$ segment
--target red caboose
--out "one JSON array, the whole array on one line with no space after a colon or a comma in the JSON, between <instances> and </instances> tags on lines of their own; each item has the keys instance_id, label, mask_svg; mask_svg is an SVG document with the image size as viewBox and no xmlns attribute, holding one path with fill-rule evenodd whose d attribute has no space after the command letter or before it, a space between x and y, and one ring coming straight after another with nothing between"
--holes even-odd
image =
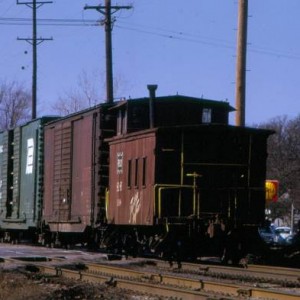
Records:
<instances>
[{"instance_id":1,"label":"red caboose","mask_svg":"<svg viewBox=\"0 0 300 300\"><path fill-rule=\"evenodd\" d=\"M176 95L167 97L155 97L154 92L155 86L149 86L150 92L150 97L146 98L124 101L114 108L117 116L117 135L110 140L110 192L107 217L109 223L124 224L154 225L154 217L158 213L155 209L161 209L160 203L155 203L155 193L159 193L159 198L164 194L170 194L171 191L182 194L180 190L184 187L187 191L194 193L194 188L190 182L185 183L184 169L180 167L183 162L177 159L181 157L180 142L173 134L162 135L162 128L184 126L192 126L214 124L228 125L228 113L234 109L227 102L210 100ZM160 147L165 157L157 156L160 152Z\"/></svg>"},{"instance_id":2,"label":"red caboose","mask_svg":"<svg viewBox=\"0 0 300 300\"><path fill-rule=\"evenodd\" d=\"M258 225L263 222L265 201L264 183L266 170L266 141L270 131L212 124L208 125L185 126L158 128L116 137L110 140L110 189L107 214L108 223L128 225L180 224L185 219L190 218L202 219L209 218L217 214L236 224Z\"/></svg>"},{"instance_id":3,"label":"red caboose","mask_svg":"<svg viewBox=\"0 0 300 300\"><path fill-rule=\"evenodd\" d=\"M153 108L148 110L146 104L143 111L137 100L130 100L117 107L119 119L116 136L108 140L110 148L109 195L107 202L107 219L109 224L121 225L127 228L134 228L135 232L152 233L172 230L186 236L204 233L209 222L218 218L228 225L241 228L257 228L264 220L264 186L266 171L267 141L270 131L228 125L228 114L232 109L227 102L211 101L180 96L153 98ZM152 128L146 129L146 124L153 124ZM153 116L146 115L153 110Z\"/></svg>"}]
</instances>

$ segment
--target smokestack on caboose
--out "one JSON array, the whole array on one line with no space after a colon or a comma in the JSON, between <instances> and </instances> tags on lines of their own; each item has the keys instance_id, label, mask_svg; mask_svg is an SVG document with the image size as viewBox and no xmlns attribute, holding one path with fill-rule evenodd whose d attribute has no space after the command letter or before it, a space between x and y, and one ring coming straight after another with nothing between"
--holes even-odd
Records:
<instances>
[{"instance_id":1,"label":"smokestack on caboose","mask_svg":"<svg viewBox=\"0 0 300 300\"><path fill-rule=\"evenodd\" d=\"M149 120L150 128L152 128L154 127L155 115L154 108L154 104L155 96L156 98L155 92L158 86L156 85L147 85L147 87L149 91Z\"/></svg>"}]
</instances>

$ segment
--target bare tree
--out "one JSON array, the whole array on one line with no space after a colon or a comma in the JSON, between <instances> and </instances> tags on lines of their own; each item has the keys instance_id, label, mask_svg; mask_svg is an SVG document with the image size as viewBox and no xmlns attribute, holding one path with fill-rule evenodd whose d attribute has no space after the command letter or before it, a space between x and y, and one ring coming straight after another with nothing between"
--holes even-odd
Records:
<instances>
[{"instance_id":1,"label":"bare tree","mask_svg":"<svg viewBox=\"0 0 300 300\"><path fill-rule=\"evenodd\" d=\"M80 75L78 79L77 87L69 92L65 93L65 95L57 100L52 107L53 110L61 115L67 115L81 110L90 107L94 106L99 103L99 99L101 99L100 94L96 88L95 79L96 78L98 83L98 76L96 75L89 77L87 73L84 70ZM104 91L104 83L99 89Z\"/></svg>"},{"instance_id":2,"label":"bare tree","mask_svg":"<svg viewBox=\"0 0 300 300\"><path fill-rule=\"evenodd\" d=\"M294 119L290 119L285 116L277 117L264 124L261 124L259 127L275 130L275 134L269 137L268 144L267 175L269 179L274 179L279 180L279 202L271 204L273 211L277 211L278 215L282 214L284 209L285 209L287 215L290 214L291 205L292 201L296 208L300 208L300 115Z\"/></svg>"},{"instance_id":3,"label":"bare tree","mask_svg":"<svg viewBox=\"0 0 300 300\"><path fill-rule=\"evenodd\" d=\"M3 130L13 128L18 125L29 120L30 120L31 96L29 92L20 84L14 81L9 83L3 82L0 87L0 129Z\"/></svg>"},{"instance_id":4,"label":"bare tree","mask_svg":"<svg viewBox=\"0 0 300 300\"><path fill-rule=\"evenodd\" d=\"M82 71L78 78L77 84L76 88L74 88L69 92L65 93L65 95L60 97L52 106L52 109L57 113L61 115L67 115L81 110L87 108L92 107L102 102L104 98L105 89L105 81L102 75L95 72L92 74L87 74L87 71ZM122 76L118 76L114 78L114 88L115 92L121 92L121 90L126 84L125 80L123 80Z\"/></svg>"},{"instance_id":5,"label":"bare tree","mask_svg":"<svg viewBox=\"0 0 300 300\"><path fill-rule=\"evenodd\" d=\"M267 167L268 177L276 179L280 178L281 184L281 192L285 193L295 185L295 179L300 177L300 116L294 119L289 119L285 116L281 116L273 119L269 122L261 126L275 131L275 134L271 136L268 141L268 154Z\"/></svg>"},{"instance_id":6,"label":"bare tree","mask_svg":"<svg viewBox=\"0 0 300 300\"><path fill-rule=\"evenodd\" d=\"M63 97L61 97L52 105L52 109L57 113L63 116L79 111L87 107L86 103L84 103L84 101L81 97L77 92L71 91L73 92L68 93Z\"/></svg>"}]
</instances>

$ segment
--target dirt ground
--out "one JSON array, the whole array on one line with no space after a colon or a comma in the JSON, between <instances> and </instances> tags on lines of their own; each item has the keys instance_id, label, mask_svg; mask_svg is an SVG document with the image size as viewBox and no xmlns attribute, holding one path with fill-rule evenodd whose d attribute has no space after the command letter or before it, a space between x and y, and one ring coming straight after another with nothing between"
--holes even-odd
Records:
<instances>
[{"instance_id":1,"label":"dirt ground","mask_svg":"<svg viewBox=\"0 0 300 300\"><path fill-rule=\"evenodd\" d=\"M51 265L60 263L56 260L52 261L52 258L61 258L61 265L83 264L91 262L95 263L104 261L107 262L107 257L101 253L87 252L79 250L51 249L44 247L36 247L19 244L20 245L1 244L0 249L0 300L81 300L98 299L109 300L115 300L119 299L130 300L159 300L159 297L143 295L132 292L104 284L95 284L43 275L38 273L32 272L37 270L31 264L15 258L26 257L42 258L46 257L50 259L47 263Z\"/></svg>"},{"instance_id":2,"label":"dirt ground","mask_svg":"<svg viewBox=\"0 0 300 300\"><path fill-rule=\"evenodd\" d=\"M118 299L131 300L157 300L159 298L140 295L136 295L132 292L122 290L115 287L111 287L104 285L87 283L79 281L75 281L66 279L50 277L46 277L37 273L32 273L27 271L23 268L17 268L12 270L8 270L0 269L0 300L23 300L27 299L34 300L74 300L79 299L83 300L92 299L114 300Z\"/></svg>"}]
</instances>

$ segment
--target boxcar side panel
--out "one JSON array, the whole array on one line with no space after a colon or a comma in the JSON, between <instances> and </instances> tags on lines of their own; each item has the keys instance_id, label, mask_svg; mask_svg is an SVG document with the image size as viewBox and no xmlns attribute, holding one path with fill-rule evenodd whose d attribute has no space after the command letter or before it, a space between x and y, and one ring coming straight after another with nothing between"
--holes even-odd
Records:
<instances>
[{"instance_id":1,"label":"boxcar side panel","mask_svg":"<svg viewBox=\"0 0 300 300\"><path fill-rule=\"evenodd\" d=\"M4 132L0 132L0 217L1 219L6 212L6 204L5 206L6 201L4 197L6 193L4 193L5 188L6 190L7 178L7 166L5 166L5 157L4 159L5 147L8 146L4 144Z\"/></svg>"},{"instance_id":2,"label":"boxcar side panel","mask_svg":"<svg viewBox=\"0 0 300 300\"><path fill-rule=\"evenodd\" d=\"M78 218L86 226L91 225L92 199L95 195L92 191L95 187L92 180L92 167L93 169L92 160L93 160L92 155L93 138L95 134L93 124L93 115L89 115L84 118L73 121L72 158L72 189L71 200L72 204L71 213L71 218L74 219Z\"/></svg>"},{"instance_id":3,"label":"boxcar side panel","mask_svg":"<svg viewBox=\"0 0 300 300\"><path fill-rule=\"evenodd\" d=\"M41 215L41 200L42 172L42 149L43 145L41 142L42 138L41 133L42 135L41 118L27 124L21 128L21 151L20 174L20 192L19 197L20 201L19 215L19 219L24 219L26 222L23 227L36 227Z\"/></svg>"},{"instance_id":4,"label":"boxcar side panel","mask_svg":"<svg viewBox=\"0 0 300 300\"><path fill-rule=\"evenodd\" d=\"M21 140L22 138L21 133L21 129L22 128L18 127L14 129L13 148L13 194L12 207L12 211L11 218L14 219L18 219L20 214L20 172L21 150Z\"/></svg>"},{"instance_id":5,"label":"boxcar side panel","mask_svg":"<svg viewBox=\"0 0 300 300\"><path fill-rule=\"evenodd\" d=\"M11 217L12 209L12 194L13 188L12 190L13 182L13 158L12 160L13 154L13 131L5 131L1 134L2 138L1 139L2 153L0 153L1 157L1 188L0 209L1 213L0 214L0 227L3 227L3 221L7 218Z\"/></svg>"},{"instance_id":6,"label":"boxcar side panel","mask_svg":"<svg viewBox=\"0 0 300 300\"><path fill-rule=\"evenodd\" d=\"M35 206L36 202L36 188L37 166L38 142L37 144L38 134L38 129L39 121L29 123L29 124L21 128L21 143L20 148L21 152L20 169L20 174L19 211L18 218L27 222L23 225L33 226L34 222L36 219L36 210Z\"/></svg>"},{"instance_id":7,"label":"boxcar side panel","mask_svg":"<svg viewBox=\"0 0 300 300\"><path fill-rule=\"evenodd\" d=\"M72 232L82 232L94 223L97 213L99 196L97 191L98 187L97 169L99 162L98 157L101 151L99 147L100 124L99 119L100 117L99 108L95 108L59 120L48 125L45 130L45 185L44 216L46 223L48 223L51 231Z\"/></svg>"},{"instance_id":8,"label":"boxcar side panel","mask_svg":"<svg viewBox=\"0 0 300 300\"><path fill-rule=\"evenodd\" d=\"M13 188L7 189L6 212L1 228L9 230L26 230L38 227L41 219L42 209L42 201L43 197L42 193L43 169L43 124L55 117L44 117L29 122L22 126L14 128L8 136L9 137L8 150L8 157L6 169L11 171L9 173L12 178L8 178L9 186ZM10 156L12 158L10 163Z\"/></svg>"},{"instance_id":9,"label":"boxcar side panel","mask_svg":"<svg viewBox=\"0 0 300 300\"><path fill-rule=\"evenodd\" d=\"M45 127L44 134L44 146L45 144L44 151L44 187L43 192L44 190L43 213L43 217L47 222L51 221L52 217L53 207L53 200L52 202L53 197L54 175L54 129L55 129L54 125L50 125Z\"/></svg>"},{"instance_id":10,"label":"boxcar side panel","mask_svg":"<svg viewBox=\"0 0 300 300\"><path fill-rule=\"evenodd\" d=\"M52 231L56 231L60 230L59 223L65 224L71 220L71 205L70 201L71 193L71 139L72 137L71 124L70 120L62 120L64 121L59 121L46 127L45 132L45 182L44 186L45 204L44 215L45 221L49 224ZM52 169L52 174L47 172Z\"/></svg>"},{"instance_id":11,"label":"boxcar side panel","mask_svg":"<svg viewBox=\"0 0 300 300\"><path fill-rule=\"evenodd\" d=\"M54 214L59 222L68 222L71 218L71 205L70 201L71 193L71 159L72 151L71 147L72 143L72 135L71 120L67 120L69 121L64 122L55 128L54 133L54 143L55 147L54 152L54 175L53 198L53 202Z\"/></svg>"}]
</instances>

